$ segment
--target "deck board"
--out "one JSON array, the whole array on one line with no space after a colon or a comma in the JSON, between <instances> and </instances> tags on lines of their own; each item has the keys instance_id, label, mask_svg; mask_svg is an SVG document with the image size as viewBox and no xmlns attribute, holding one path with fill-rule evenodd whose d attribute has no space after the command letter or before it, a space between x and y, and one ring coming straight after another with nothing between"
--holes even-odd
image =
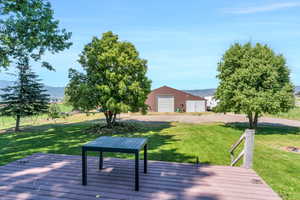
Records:
<instances>
[{"instance_id":1,"label":"deck board","mask_svg":"<svg viewBox=\"0 0 300 200\"><path fill-rule=\"evenodd\" d=\"M166 200L173 199L183 199L192 200L196 199L211 200L279 200L281 199L253 170L244 168L225 166L203 165L198 165L183 163L156 161L149 161L148 168L148 174L144 174L141 166L140 173L140 192L134 191L134 161L125 159L109 158L104 158L104 170L98 171L98 158L94 157L88 157L88 186L81 186L81 157L77 156L53 154L33 154L33 155L0 167L0 199L7 200L15 199L20 200L91 200L103 199L112 200L120 199L124 200L139 199L143 200L156 199Z\"/></svg>"}]
</instances>

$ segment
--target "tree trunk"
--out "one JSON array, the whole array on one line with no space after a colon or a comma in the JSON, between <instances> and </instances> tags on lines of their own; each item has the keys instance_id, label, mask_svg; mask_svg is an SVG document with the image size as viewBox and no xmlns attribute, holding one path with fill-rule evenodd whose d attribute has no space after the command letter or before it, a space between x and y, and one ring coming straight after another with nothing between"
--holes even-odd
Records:
<instances>
[{"instance_id":1,"label":"tree trunk","mask_svg":"<svg viewBox=\"0 0 300 200\"><path fill-rule=\"evenodd\" d=\"M114 113L113 116L112 122L113 126L115 125L116 121L116 115L118 114Z\"/></svg>"},{"instance_id":2,"label":"tree trunk","mask_svg":"<svg viewBox=\"0 0 300 200\"><path fill-rule=\"evenodd\" d=\"M113 113L111 111L108 111L104 112L106 118L107 126L108 128L112 128L114 124L113 123Z\"/></svg>"},{"instance_id":3,"label":"tree trunk","mask_svg":"<svg viewBox=\"0 0 300 200\"><path fill-rule=\"evenodd\" d=\"M253 128L256 129L257 128L258 120L258 113L255 113L254 119L253 122Z\"/></svg>"},{"instance_id":4,"label":"tree trunk","mask_svg":"<svg viewBox=\"0 0 300 200\"><path fill-rule=\"evenodd\" d=\"M247 114L247 115L249 122L249 128L251 129L255 129L257 128L258 120L258 113L254 113L254 116L253 113L251 113L253 112Z\"/></svg>"},{"instance_id":5,"label":"tree trunk","mask_svg":"<svg viewBox=\"0 0 300 200\"><path fill-rule=\"evenodd\" d=\"M16 120L15 132L16 132L20 131L20 127L19 129L20 125L20 117L21 119L20 115L17 115Z\"/></svg>"},{"instance_id":6,"label":"tree trunk","mask_svg":"<svg viewBox=\"0 0 300 200\"><path fill-rule=\"evenodd\" d=\"M252 129L253 129L253 117L252 113L248 113L247 118L248 116L249 124L249 128Z\"/></svg>"}]
</instances>

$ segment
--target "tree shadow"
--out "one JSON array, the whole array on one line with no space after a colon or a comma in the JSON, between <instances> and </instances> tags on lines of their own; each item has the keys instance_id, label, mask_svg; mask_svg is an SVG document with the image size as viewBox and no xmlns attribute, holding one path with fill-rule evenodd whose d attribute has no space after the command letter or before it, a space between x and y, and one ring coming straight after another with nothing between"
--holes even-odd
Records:
<instances>
[{"instance_id":1,"label":"tree shadow","mask_svg":"<svg viewBox=\"0 0 300 200\"><path fill-rule=\"evenodd\" d=\"M103 135L112 135L110 134L100 134L85 133L82 131L100 120L92 120L78 123L58 124L48 124L33 126L23 127L23 131L18 133L8 132L2 136L6 135L5 142L9 145L1 145L0 156L0 165L6 164L15 160L22 158L21 162L17 161L4 166L0 167L0 179L4 177L1 182L5 184L0 186L7 193L16 193L24 191L30 195L29 199L34 198L38 199L44 196L50 196L57 193L59 198L70 197L71 193L64 193L62 192L67 185L71 187L73 192L78 193L75 195L92 195L86 192L86 187L80 186L81 161L81 157L75 157L63 159L59 161L46 156L40 156L40 160L30 159L33 157L23 158L39 152L50 153L55 157L55 154L81 155L81 145ZM149 190L151 194L162 195L170 195L176 198L176 195L185 196L185 190L191 189L194 193L194 182L197 175L193 176L189 175L190 170L186 177L181 175L181 180L177 176L183 172L174 170L181 164L174 162L182 162L193 159L193 157L179 152L177 147L163 149L162 146L178 141L173 134L161 134L161 132L173 126L171 122L135 122L144 127L136 131L112 134L115 136L138 137L147 137L149 142L148 145L148 159L152 160L171 161L170 166L170 170L162 169L154 178L159 180L153 181L151 177L146 178L150 183L155 182L155 189L148 184L149 189L145 186L150 196ZM120 179L124 174L128 173L128 169L122 165L114 164L112 173L93 179L97 183L93 188L97 186L97 190L88 189L88 191L93 193L99 189L98 184L102 185L104 188L111 187L123 188L126 182L131 183L132 175L126 178ZM195 194L192 199L199 199L218 200L219 198L213 192L208 194ZM199 168L199 179L213 175L213 173L201 172L201 165L189 165L193 171ZM107 157L133 158L133 155L127 154L105 153L105 159L111 159ZM164 186L160 189L160 179L164 182L170 182L173 177L175 180L173 184L181 185L176 190L170 186ZM128 188L126 190L132 198L139 193L133 192L131 184L127 184ZM121 181L122 187L115 184L107 186L101 181L117 183ZM149 169L153 169L157 170L161 165L149 164ZM89 152L89 156L93 156L98 156L98 152ZM113 193L118 191L115 189L108 189ZM125 200L127 195L120 194ZM69 178L65 177L78 177L75 179ZM6 175L3 176L3 169ZM92 157L96 161L99 159ZM98 168L94 166L94 171ZM57 187L60 191L56 192Z\"/></svg>"},{"instance_id":2,"label":"tree shadow","mask_svg":"<svg viewBox=\"0 0 300 200\"><path fill-rule=\"evenodd\" d=\"M112 134L98 134L86 133L84 130L96 123L99 123L99 119L95 120L91 120L77 123L63 123L47 124L32 126L27 126L23 127L23 131L15 133L9 130L0 135L1 140L0 147L1 145L0 154L0 165L13 161L38 152L60 154L81 155L81 149L82 145L103 135L110 136L141 137L147 137L149 142L148 147L149 151L148 155L150 160L157 160L178 162L195 161L195 163L197 158L183 153L180 153L176 147L163 149L162 146L178 141L173 134L161 134L163 130L173 127L172 123L168 122L154 121L155 122L131 121L143 127L135 131L127 132L123 132ZM115 153L107 153L106 156L124 158L133 158L133 155L129 154ZM99 153L94 152L90 152L89 155L95 156Z\"/></svg>"},{"instance_id":3,"label":"tree shadow","mask_svg":"<svg viewBox=\"0 0 300 200\"><path fill-rule=\"evenodd\" d=\"M70 198L79 199L79 195L87 196L91 199L96 199L95 196L100 193L110 195L115 193L119 195L116 199L127 199L128 195L131 199L140 194L132 190L132 186L133 170L129 170L128 166L135 162L121 163L116 162L108 163L112 159L107 157L133 158L133 155L121 154L105 153L105 169L107 173L100 173L97 167L98 158L90 157L88 163L92 163L92 167L89 167L89 182L88 186L81 186L81 156L68 156L71 155L81 155L81 145L103 135L86 133L82 131L100 120L90 120L86 122L62 124L48 124L25 128L23 132L17 133L9 133L4 139L9 145L0 144L3 148L0 151L0 165L22 158L24 162L20 164L17 161L4 166L0 167L0 188L7 194L20 193L25 190L29 195L28 199L41 199L45 196L54 196L60 198ZM151 196L152 194L167 199L177 199L177 195L182 199L190 199L213 200L221 200L224 196L218 194L218 190L212 190L209 184L205 180L216 175L213 171L206 170L210 168L206 166L209 162L197 165L175 163L195 159L193 156L188 155L179 151L179 147L165 148L163 146L180 140L172 134L162 134L163 130L173 127L172 123L159 121L155 122L143 122L139 121L144 127L137 131L113 134L117 136L136 137L147 137L149 141L148 146L148 159L153 160L170 161L167 168L162 168L160 164L153 164L149 163L149 175L141 174L141 192ZM33 154L40 152L53 154L42 154L35 159ZM244 128L235 124L236 130ZM98 156L98 153L93 152L88 155ZM190 166L184 169L179 166ZM209 193L202 188L210 189ZM68 154L66 155L55 155L57 154ZM0 196L3 194L0 189ZM124 194L119 193L120 189ZM30 155L32 157L23 158ZM155 171L155 175L150 171ZM142 180L147 180L145 184ZM229 124L223 126L229 126Z\"/></svg>"},{"instance_id":4,"label":"tree shadow","mask_svg":"<svg viewBox=\"0 0 300 200\"><path fill-rule=\"evenodd\" d=\"M140 192L134 191L134 165L131 161L122 159L106 158L104 161L104 170L98 171L98 159L94 157L88 157L88 183L85 187L81 185L81 156L74 156L50 154L35 154L19 161L16 161L5 166L0 167L0 195L5 198L22 197L22 199L40 199L53 198L96 199L100 197L104 199L164 199L168 200L172 199L211 200L220 200L225 196L216 190L212 190L211 185L205 180L216 175L213 171L206 167L170 162L156 162L150 161L148 164L148 172L146 175L140 168ZM25 192L29 196L21 195ZM141 160L141 167L143 163Z\"/></svg>"},{"instance_id":5,"label":"tree shadow","mask_svg":"<svg viewBox=\"0 0 300 200\"><path fill-rule=\"evenodd\" d=\"M255 134L258 135L270 135L274 134L279 135L284 135L291 134L300 135L300 127L288 126L283 124L265 123L259 123L258 127ZM233 123L227 123L224 125L222 126L233 128L242 131L249 128L248 123L239 122L235 122Z\"/></svg>"}]
</instances>

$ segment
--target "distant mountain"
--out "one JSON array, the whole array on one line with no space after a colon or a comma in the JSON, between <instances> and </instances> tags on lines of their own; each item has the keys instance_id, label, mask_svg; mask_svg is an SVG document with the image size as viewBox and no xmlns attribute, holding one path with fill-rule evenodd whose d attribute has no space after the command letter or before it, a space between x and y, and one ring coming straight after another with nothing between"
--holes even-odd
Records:
<instances>
[{"instance_id":1,"label":"distant mountain","mask_svg":"<svg viewBox=\"0 0 300 200\"><path fill-rule=\"evenodd\" d=\"M296 93L300 92L300 86L295 86L295 93Z\"/></svg>"},{"instance_id":2,"label":"distant mountain","mask_svg":"<svg viewBox=\"0 0 300 200\"><path fill-rule=\"evenodd\" d=\"M213 96L216 90L217 89L214 88L210 89L203 89L187 90L182 90L193 95L198 96L204 97L207 96ZM296 93L300 92L300 86L295 86L295 93Z\"/></svg>"},{"instance_id":3,"label":"distant mountain","mask_svg":"<svg viewBox=\"0 0 300 200\"><path fill-rule=\"evenodd\" d=\"M53 98L63 99L64 95L64 89L66 88L62 87L54 87L45 85L45 89L49 92L48 93L52 99Z\"/></svg>"},{"instance_id":4,"label":"distant mountain","mask_svg":"<svg viewBox=\"0 0 300 200\"><path fill-rule=\"evenodd\" d=\"M62 99L64 96L64 87L54 87L45 85L45 89L49 92L48 93L52 99L53 98ZM13 84L13 81L0 80L0 88L1 89ZM3 93L0 89L0 95L1 94Z\"/></svg>"},{"instance_id":5,"label":"distant mountain","mask_svg":"<svg viewBox=\"0 0 300 200\"><path fill-rule=\"evenodd\" d=\"M49 92L48 93L51 97L52 98L62 99L64 96L64 87L54 87L45 85L45 89ZM216 90L215 88L210 88L212 89L203 89L187 90L183 90L183 91L191 94L197 96L205 97L206 96L213 96ZM0 80L0 89L3 88L4 88L14 83L13 82L13 81ZM296 86L295 89L295 93L300 92L300 86ZM0 91L0 95L2 93L1 89Z\"/></svg>"},{"instance_id":6,"label":"distant mountain","mask_svg":"<svg viewBox=\"0 0 300 200\"><path fill-rule=\"evenodd\" d=\"M198 96L204 97L207 96L213 96L216 90L217 89L211 88L213 89L203 89L187 90L183 90L183 91L193 95Z\"/></svg>"}]
</instances>

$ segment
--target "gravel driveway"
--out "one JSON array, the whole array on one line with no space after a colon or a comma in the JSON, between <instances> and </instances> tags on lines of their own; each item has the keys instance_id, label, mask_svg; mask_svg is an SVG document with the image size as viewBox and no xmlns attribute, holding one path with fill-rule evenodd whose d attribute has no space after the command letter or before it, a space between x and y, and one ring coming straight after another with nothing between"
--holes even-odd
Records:
<instances>
[{"instance_id":1,"label":"gravel driveway","mask_svg":"<svg viewBox=\"0 0 300 200\"><path fill-rule=\"evenodd\" d=\"M204 123L221 122L225 123L244 122L248 122L248 120L245 115L229 114L208 114L200 115L178 114L164 114L158 115L160 114L150 115L138 115L122 114L121 117L122 120L133 120L151 122L174 122L192 123L199 124ZM300 127L300 121L296 120L291 120L278 118L263 117L259 118L259 124L281 125L297 127Z\"/></svg>"}]
</instances>

